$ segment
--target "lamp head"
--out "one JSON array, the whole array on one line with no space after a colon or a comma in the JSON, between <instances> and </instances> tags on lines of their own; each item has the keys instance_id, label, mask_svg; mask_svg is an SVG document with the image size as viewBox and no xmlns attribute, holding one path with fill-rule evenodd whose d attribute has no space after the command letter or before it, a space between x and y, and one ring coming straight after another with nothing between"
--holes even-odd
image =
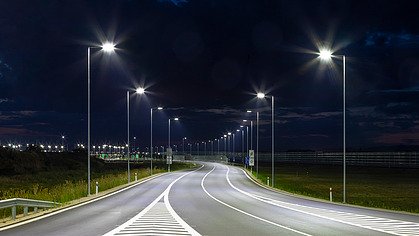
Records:
<instances>
[{"instance_id":1,"label":"lamp head","mask_svg":"<svg viewBox=\"0 0 419 236\"><path fill-rule=\"evenodd\" d=\"M180 119L176 117L176 118L173 119L176 121L178 121Z\"/></svg>"},{"instance_id":2,"label":"lamp head","mask_svg":"<svg viewBox=\"0 0 419 236\"><path fill-rule=\"evenodd\" d=\"M245 111L248 113L252 113L252 111L250 110Z\"/></svg>"},{"instance_id":3,"label":"lamp head","mask_svg":"<svg viewBox=\"0 0 419 236\"><path fill-rule=\"evenodd\" d=\"M136 89L136 93L139 94L144 94L145 93L145 89L143 87L139 87Z\"/></svg>"},{"instance_id":4,"label":"lamp head","mask_svg":"<svg viewBox=\"0 0 419 236\"><path fill-rule=\"evenodd\" d=\"M265 98L265 93L259 92L257 94L257 98L261 99Z\"/></svg>"},{"instance_id":5,"label":"lamp head","mask_svg":"<svg viewBox=\"0 0 419 236\"><path fill-rule=\"evenodd\" d=\"M162 107L157 107L158 110L162 110L164 108Z\"/></svg>"},{"instance_id":6,"label":"lamp head","mask_svg":"<svg viewBox=\"0 0 419 236\"><path fill-rule=\"evenodd\" d=\"M329 50L327 49L323 49L321 50L320 50L319 54L319 58L324 61L328 61L331 60L332 54L333 53Z\"/></svg>"},{"instance_id":7,"label":"lamp head","mask_svg":"<svg viewBox=\"0 0 419 236\"><path fill-rule=\"evenodd\" d=\"M102 48L105 52L110 53L112 53L115 49L115 45L113 43L109 42L105 42L102 46Z\"/></svg>"}]
</instances>

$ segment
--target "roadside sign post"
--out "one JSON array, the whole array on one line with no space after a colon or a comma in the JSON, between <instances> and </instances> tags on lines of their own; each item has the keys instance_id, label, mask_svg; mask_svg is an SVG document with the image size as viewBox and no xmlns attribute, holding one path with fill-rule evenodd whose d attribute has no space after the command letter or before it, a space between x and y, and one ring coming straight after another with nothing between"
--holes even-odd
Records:
<instances>
[{"instance_id":1,"label":"roadside sign post","mask_svg":"<svg viewBox=\"0 0 419 236\"><path fill-rule=\"evenodd\" d=\"M249 150L249 165L251 169L251 174L252 172L252 168L254 165L254 150Z\"/></svg>"},{"instance_id":2,"label":"roadside sign post","mask_svg":"<svg viewBox=\"0 0 419 236\"><path fill-rule=\"evenodd\" d=\"M168 172L170 172L170 166L172 163L172 148L167 148L167 150L166 154L167 158Z\"/></svg>"}]
</instances>

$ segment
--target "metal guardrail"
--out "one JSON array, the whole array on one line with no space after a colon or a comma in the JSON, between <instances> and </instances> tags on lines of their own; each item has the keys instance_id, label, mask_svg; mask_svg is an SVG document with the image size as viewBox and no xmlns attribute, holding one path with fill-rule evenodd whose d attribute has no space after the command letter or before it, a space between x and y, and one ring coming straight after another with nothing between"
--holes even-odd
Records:
<instances>
[{"instance_id":1,"label":"metal guardrail","mask_svg":"<svg viewBox=\"0 0 419 236\"><path fill-rule=\"evenodd\" d=\"M19 206L23 206L24 208L24 215L27 216L28 214L29 207L34 208L34 212L38 212L38 208L50 208L59 205L59 203L57 203L49 201L35 200L31 199L15 198L11 198L13 199L1 200L0 201L0 209L12 207L12 219L15 220L16 218L16 207Z\"/></svg>"}]
</instances>

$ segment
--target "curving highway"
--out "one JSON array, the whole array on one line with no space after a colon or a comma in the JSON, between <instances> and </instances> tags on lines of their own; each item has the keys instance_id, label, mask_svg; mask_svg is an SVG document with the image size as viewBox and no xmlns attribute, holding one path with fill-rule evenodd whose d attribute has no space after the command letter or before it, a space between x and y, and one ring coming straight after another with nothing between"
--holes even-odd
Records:
<instances>
[{"instance_id":1,"label":"curving highway","mask_svg":"<svg viewBox=\"0 0 419 236\"><path fill-rule=\"evenodd\" d=\"M217 163L201 163L202 166L194 170L182 171L165 174L136 184L131 187L86 204L57 212L46 217L12 227L0 229L0 235L162 235L324 235L419 235L419 215L367 209L305 199L272 191L256 184L241 168Z\"/></svg>"}]
</instances>

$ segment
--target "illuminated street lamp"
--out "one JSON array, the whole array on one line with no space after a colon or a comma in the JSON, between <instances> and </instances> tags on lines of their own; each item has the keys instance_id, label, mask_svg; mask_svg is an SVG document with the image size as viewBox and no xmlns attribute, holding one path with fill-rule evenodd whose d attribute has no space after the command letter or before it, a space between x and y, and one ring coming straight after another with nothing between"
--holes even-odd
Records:
<instances>
[{"instance_id":1,"label":"illuminated street lamp","mask_svg":"<svg viewBox=\"0 0 419 236\"><path fill-rule=\"evenodd\" d=\"M62 140L61 144L62 142L61 146L64 146L65 137L63 134L61 137L61 142ZM64 149L62 148L63 153L64 151Z\"/></svg>"},{"instance_id":2,"label":"illuminated street lamp","mask_svg":"<svg viewBox=\"0 0 419 236\"><path fill-rule=\"evenodd\" d=\"M258 177L258 155L259 137L259 111L257 111L256 114L256 177ZM251 148L253 151L253 124L251 121ZM252 113L254 111L250 110L245 111L248 113Z\"/></svg>"},{"instance_id":3,"label":"illuminated street lamp","mask_svg":"<svg viewBox=\"0 0 419 236\"><path fill-rule=\"evenodd\" d=\"M246 155L248 155L249 151L249 128L246 124L246 145L247 149L246 147L247 150ZM249 121L245 119L245 120L242 121L245 123L246 123ZM251 126L253 125L253 121L251 121Z\"/></svg>"},{"instance_id":4,"label":"illuminated street lamp","mask_svg":"<svg viewBox=\"0 0 419 236\"><path fill-rule=\"evenodd\" d=\"M88 168L88 182L87 180L88 188L88 194L89 196L91 192L90 181L91 183L91 179L90 172L91 174L90 165L90 147L91 143L90 136L90 127L91 123L90 114L90 105L91 95L90 97L91 87L90 89L91 82L90 61L91 53L90 53L92 48L102 48L103 51L107 53L113 53L115 49L115 45L111 42L106 42L100 47L87 47L87 70L88 76L87 74L88 94L88 126L87 148Z\"/></svg>"},{"instance_id":5,"label":"illuminated street lamp","mask_svg":"<svg viewBox=\"0 0 419 236\"><path fill-rule=\"evenodd\" d=\"M177 117L173 118L169 118L168 121L168 148L171 148L170 142L171 138L171 120L178 121L179 121L179 118ZM170 164L168 164L168 170L170 173Z\"/></svg>"},{"instance_id":6,"label":"illuminated street lamp","mask_svg":"<svg viewBox=\"0 0 419 236\"><path fill-rule=\"evenodd\" d=\"M154 174L153 173L153 143L152 145L153 137L152 139L153 135L153 110L155 109L159 110L163 110L163 107L158 107L154 108L151 108L150 111L150 175ZM157 147L157 151L158 153L158 149Z\"/></svg>"},{"instance_id":7,"label":"illuminated street lamp","mask_svg":"<svg viewBox=\"0 0 419 236\"><path fill-rule=\"evenodd\" d=\"M129 113L130 107L130 92L128 89L126 93L127 103L127 167L128 171L127 173L128 183L130 183L130 111ZM136 92L134 93L141 95L145 93L145 89L141 87L140 87L135 90Z\"/></svg>"},{"instance_id":8,"label":"illuminated street lamp","mask_svg":"<svg viewBox=\"0 0 419 236\"><path fill-rule=\"evenodd\" d=\"M344 55L333 55L331 50L327 49L321 49L319 53L318 52L319 58L320 60L324 62L330 62L332 59L332 57L341 57L343 62L343 203L347 202L346 201L346 56Z\"/></svg>"},{"instance_id":9,"label":"illuminated street lamp","mask_svg":"<svg viewBox=\"0 0 419 236\"><path fill-rule=\"evenodd\" d=\"M187 138L185 137L183 138L182 139L182 151L183 153L181 154L185 155L184 142Z\"/></svg>"},{"instance_id":10,"label":"illuminated street lamp","mask_svg":"<svg viewBox=\"0 0 419 236\"><path fill-rule=\"evenodd\" d=\"M272 147L272 167L272 179L271 183L273 188L274 186L274 96L270 96L271 100L272 109L272 119L271 123L272 127ZM264 94L266 93L260 92L257 93L257 98L262 99L263 99L266 97L268 97Z\"/></svg>"}]
</instances>

